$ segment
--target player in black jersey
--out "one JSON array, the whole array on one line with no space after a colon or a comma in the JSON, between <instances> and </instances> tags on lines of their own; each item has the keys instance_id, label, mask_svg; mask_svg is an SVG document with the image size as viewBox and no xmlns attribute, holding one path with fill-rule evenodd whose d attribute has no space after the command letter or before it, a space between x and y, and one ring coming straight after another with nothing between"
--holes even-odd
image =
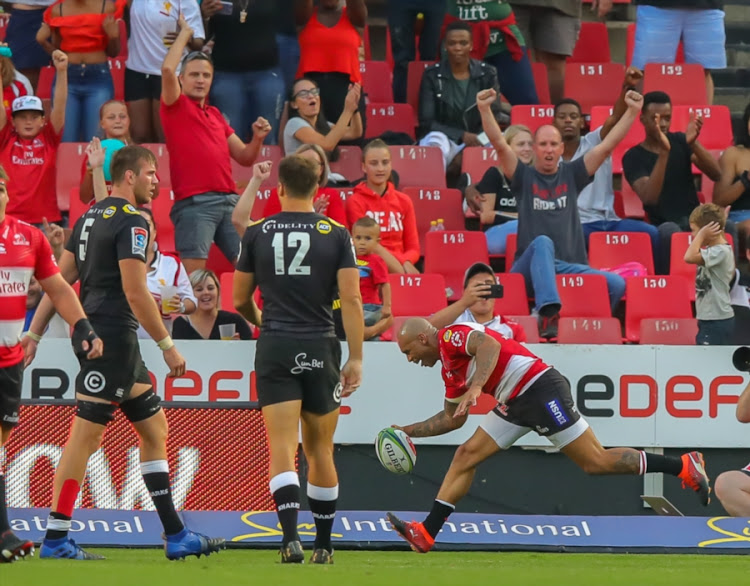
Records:
<instances>
[{"instance_id":1,"label":"player in black jersey","mask_svg":"<svg viewBox=\"0 0 750 586\"><path fill-rule=\"evenodd\" d=\"M345 227L313 211L313 197L318 188L319 162L291 155L280 162L278 192L283 212L249 225L244 235L234 280L234 304L239 312L262 328L256 349L255 367L258 397L267 430L270 455L270 484L283 534L281 553L283 563L302 563L304 555L297 530L297 517L300 504L300 486L295 466L300 420L303 449L309 466L307 494L317 530L311 563L332 564L331 533L338 495L338 480L333 457L333 437L337 423L341 399L355 391L361 380L363 331L364 323L358 271L351 239ZM338 287L340 293L342 314L349 350L348 360L340 370L341 345L335 336L331 305ZM251 298L256 286L261 289L263 300L262 320Z\"/></svg>"},{"instance_id":2,"label":"player in black jersey","mask_svg":"<svg viewBox=\"0 0 750 586\"><path fill-rule=\"evenodd\" d=\"M89 456L99 448L106 427L118 407L132 424L140 440L141 472L164 528L166 556L170 559L213 553L224 546L224 539L210 539L186 529L176 512L171 496L166 448L167 422L141 356L136 332L140 322L162 351L172 378L185 374L185 362L164 327L160 313L146 285L146 246L149 239L148 225L135 206L150 203L156 183L156 158L148 149L130 145L116 152L111 164L112 194L93 205L76 223L60 263L61 272L68 282L81 281L80 297L92 324L105 344L101 359L92 361L80 356L81 371L76 380L77 408L70 435L55 473L52 508L40 554L41 558L98 559L102 557L87 553L68 537L74 505L83 481ZM42 300L29 331L42 335L53 312L51 304ZM90 144L89 160L97 179L101 179L104 156L100 149ZM30 343L27 347L27 360L32 360L36 347Z\"/></svg>"}]
</instances>

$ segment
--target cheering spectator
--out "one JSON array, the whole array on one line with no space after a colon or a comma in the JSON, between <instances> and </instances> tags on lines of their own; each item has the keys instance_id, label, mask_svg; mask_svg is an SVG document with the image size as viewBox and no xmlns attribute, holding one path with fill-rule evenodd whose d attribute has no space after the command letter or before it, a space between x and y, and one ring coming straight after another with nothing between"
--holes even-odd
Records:
<instances>
[{"instance_id":1,"label":"cheering spectator","mask_svg":"<svg viewBox=\"0 0 750 586\"><path fill-rule=\"evenodd\" d=\"M11 58L12 54L10 48L6 45L0 43L0 78L2 82L3 92L3 104L6 110L6 117L12 116L11 106L14 99L20 97L27 95L34 95L34 91L28 78L19 72L15 67Z\"/></svg>"},{"instance_id":2,"label":"cheering spectator","mask_svg":"<svg viewBox=\"0 0 750 586\"><path fill-rule=\"evenodd\" d=\"M203 269L199 269L190 274L190 281L197 304L195 312L189 316L181 316L174 320L172 335L173 339L196 340L219 340L223 339L246 340L252 340L252 332L249 325L239 314L219 309L221 297L220 282L213 271Z\"/></svg>"},{"instance_id":3,"label":"cheering spectator","mask_svg":"<svg viewBox=\"0 0 750 586\"><path fill-rule=\"evenodd\" d=\"M358 105L362 88L356 83L347 92L344 107L335 125L328 122L322 108L321 90L315 81L304 78L298 80L293 84L289 101L290 117L285 126L283 136L284 154L291 155L303 144L313 144L321 146L326 152L332 152L343 139L349 141L361 138L363 134L362 118L358 110Z\"/></svg>"},{"instance_id":4,"label":"cheering spectator","mask_svg":"<svg viewBox=\"0 0 750 586\"><path fill-rule=\"evenodd\" d=\"M203 46L205 35L203 23L198 3L194 0L180 0L177 4L167 1L128 0L129 37L128 42L128 55L125 65L125 98L132 117L132 135L135 143L164 142L164 135L159 114L159 104L161 89L161 68L169 47L177 36L177 25L180 13L194 31L193 37L187 42L190 50L200 50Z\"/></svg>"},{"instance_id":5,"label":"cheering spectator","mask_svg":"<svg viewBox=\"0 0 750 586\"><path fill-rule=\"evenodd\" d=\"M495 67L499 80L501 92L512 105L537 104L538 100L531 64L527 55L524 37L517 25L513 9L509 3L503 0L448 0L446 21L457 19L468 22L472 26L474 43L472 57L476 59L481 59Z\"/></svg>"},{"instance_id":6,"label":"cheering spectator","mask_svg":"<svg viewBox=\"0 0 750 586\"><path fill-rule=\"evenodd\" d=\"M415 266L420 256L420 248L413 203L408 196L396 190L389 180L392 170L390 149L382 140L376 139L367 144L363 150L363 170L365 174L365 181L357 185L352 196L347 199L346 208L348 223L351 227L361 217L368 216L376 220L381 228L381 243L375 248L375 253L382 257L386 264L390 273L419 273Z\"/></svg>"},{"instance_id":7,"label":"cheering spectator","mask_svg":"<svg viewBox=\"0 0 750 586\"><path fill-rule=\"evenodd\" d=\"M448 57L425 71L421 82L419 107L420 146L436 146L441 149L447 169L465 146L483 146L478 134L482 131L480 115L476 107L475 97L478 92L485 89L494 89L500 95L495 67L469 57L472 47L472 33L469 25L459 20L448 24L444 41ZM495 117L500 117L501 112L498 100L492 107Z\"/></svg>"},{"instance_id":8,"label":"cheering spectator","mask_svg":"<svg viewBox=\"0 0 750 586\"><path fill-rule=\"evenodd\" d=\"M44 13L47 8L55 0L27 0L27 2L16 2L6 4L6 11L11 7L11 17L7 22L5 41L9 47L15 68L28 79L34 90L29 91L28 95L33 95L37 87L41 68L50 64L50 56L36 40L36 35L42 26Z\"/></svg>"},{"instance_id":9,"label":"cheering spectator","mask_svg":"<svg viewBox=\"0 0 750 586\"><path fill-rule=\"evenodd\" d=\"M162 93L161 116L170 158L170 173L176 201L170 215L174 225L176 247L188 272L205 267L211 244L214 240L228 260L235 262L239 251L240 241L231 221L232 212L239 198L233 178L230 157L242 165L249 166L254 162L271 127L265 119L260 118L253 124L254 134L251 143L245 144L227 123L217 108L207 105L213 74L213 67L210 57L201 52L191 52L183 59L179 79L177 71L183 51L193 34L192 29L181 16L179 22L180 32L169 50L162 68Z\"/></svg>"},{"instance_id":10,"label":"cheering spectator","mask_svg":"<svg viewBox=\"0 0 750 586\"><path fill-rule=\"evenodd\" d=\"M25 96L14 99L12 106L12 119L8 121L4 107L0 112L0 162L12 179L7 184L9 200L6 213L28 223L41 226L45 217L54 222L59 222L63 219L57 203L56 182L56 157L65 120L67 92L67 55L57 49L52 55L57 74L54 102L49 121L45 120L44 110L41 99L35 96Z\"/></svg>"},{"instance_id":11,"label":"cheering spectator","mask_svg":"<svg viewBox=\"0 0 750 586\"><path fill-rule=\"evenodd\" d=\"M69 95L65 115L65 126L62 138L63 142L88 142L97 133L99 122L98 115L101 105L114 98L114 89L108 61L108 57L116 57L120 51L119 27L117 21L122 18L126 0L59 0L44 12L44 23L37 34L37 40L51 55L55 49L60 49L69 55Z\"/></svg>"}]
</instances>

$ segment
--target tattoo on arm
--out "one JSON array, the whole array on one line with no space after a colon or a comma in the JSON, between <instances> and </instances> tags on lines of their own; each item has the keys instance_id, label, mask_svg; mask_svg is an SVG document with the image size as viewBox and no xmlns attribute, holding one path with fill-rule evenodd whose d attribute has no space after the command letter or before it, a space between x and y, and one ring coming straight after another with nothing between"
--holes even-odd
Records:
<instances>
[{"instance_id":1,"label":"tattoo on arm","mask_svg":"<svg viewBox=\"0 0 750 586\"><path fill-rule=\"evenodd\" d=\"M494 339L482 332L474 331L470 336L467 342L467 353L475 357L476 370L470 382L471 386L484 386L490 377L496 365L500 352L500 344Z\"/></svg>"},{"instance_id":2,"label":"tattoo on arm","mask_svg":"<svg viewBox=\"0 0 750 586\"><path fill-rule=\"evenodd\" d=\"M444 404L444 409L428 419L422 422L413 424L404 428L408 435L412 437L431 437L444 434L459 428L465 423L467 417L453 418L458 405L446 400Z\"/></svg>"}]
</instances>

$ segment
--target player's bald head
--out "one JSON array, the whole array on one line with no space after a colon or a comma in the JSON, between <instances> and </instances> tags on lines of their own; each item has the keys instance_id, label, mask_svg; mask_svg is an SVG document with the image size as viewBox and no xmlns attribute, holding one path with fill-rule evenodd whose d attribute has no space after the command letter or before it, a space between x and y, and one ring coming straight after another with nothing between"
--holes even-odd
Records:
<instances>
[{"instance_id":1,"label":"player's bald head","mask_svg":"<svg viewBox=\"0 0 750 586\"><path fill-rule=\"evenodd\" d=\"M429 334L434 328L426 319L419 317L415 317L405 321L399 331L398 336L398 342L401 347L407 346L419 337L420 334Z\"/></svg>"}]
</instances>

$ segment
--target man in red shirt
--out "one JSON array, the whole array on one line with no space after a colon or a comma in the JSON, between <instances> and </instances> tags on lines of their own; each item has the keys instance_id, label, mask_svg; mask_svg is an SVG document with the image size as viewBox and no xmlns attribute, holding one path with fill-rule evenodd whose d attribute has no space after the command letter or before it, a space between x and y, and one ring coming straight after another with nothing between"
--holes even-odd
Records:
<instances>
[{"instance_id":1,"label":"man in red shirt","mask_svg":"<svg viewBox=\"0 0 750 586\"><path fill-rule=\"evenodd\" d=\"M24 353L20 341L26 314L26 300L32 276L38 280L41 286L65 321L74 327L72 342L76 353L87 353L91 360L102 355L102 343L89 324L75 292L60 274L51 248L43 233L35 227L6 215L9 198L6 183L7 176L0 171L0 299L0 407L0 448L7 441L13 428L18 425L24 365ZM10 529L6 508L4 474L0 467L0 563L12 562L34 552L33 543L16 537Z\"/></svg>"},{"instance_id":2,"label":"man in red shirt","mask_svg":"<svg viewBox=\"0 0 750 586\"><path fill-rule=\"evenodd\" d=\"M265 137L271 130L270 124L262 117L253 124L253 140L246 145L228 124L219 110L207 103L214 72L213 64L209 56L199 51L190 52L183 60L180 75L177 74L182 54L193 33L182 15L178 21L180 32L169 50L162 67L161 119L170 160L170 173L176 201L170 214L175 227L175 244L188 273L205 267L211 244L215 242L227 259L234 263L239 253L240 239L231 222L232 212L239 198L232 175L231 159L244 166L251 166L258 156Z\"/></svg>"},{"instance_id":3,"label":"man in red shirt","mask_svg":"<svg viewBox=\"0 0 750 586\"><path fill-rule=\"evenodd\" d=\"M51 222L59 222L62 218L57 202L56 179L56 157L64 124L68 89L67 76L68 59L66 54L59 50L54 50L52 57L56 70L56 83L52 110L49 121L45 121L44 110L41 100L35 96L21 96L12 102L12 119L9 125L5 108L0 108L0 163L11 176L7 186L9 198L8 213L18 219L41 227L44 217Z\"/></svg>"},{"instance_id":4,"label":"man in red shirt","mask_svg":"<svg viewBox=\"0 0 750 586\"><path fill-rule=\"evenodd\" d=\"M442 376L446 386L444 409L428 420L399 428L412 437L426 437L440 435L461 427L466 422L470 408L484 392L499 401L497 407L485 416L473 436L458 448L428 517L422 522L404 522L391 513L387 515L392 526L417 552L425 553L433 547L435 538L458 501L469 491L476 466L497 452L509 448L532 429L544 437L588 474L643 474L647 472L662 472L681 478L683 485L697 492L704 506L708 504L710 491L702 454L696 451L683 454L681 458L648 453L629 448L604 448L574 405L568 382L561 374L523 346L477 323L454 324L439 331L423 318L412 318L404 323L398 337L399 347L410 362L430 367L439 360L442 364Z\"/></svg>"}]
</instances>

